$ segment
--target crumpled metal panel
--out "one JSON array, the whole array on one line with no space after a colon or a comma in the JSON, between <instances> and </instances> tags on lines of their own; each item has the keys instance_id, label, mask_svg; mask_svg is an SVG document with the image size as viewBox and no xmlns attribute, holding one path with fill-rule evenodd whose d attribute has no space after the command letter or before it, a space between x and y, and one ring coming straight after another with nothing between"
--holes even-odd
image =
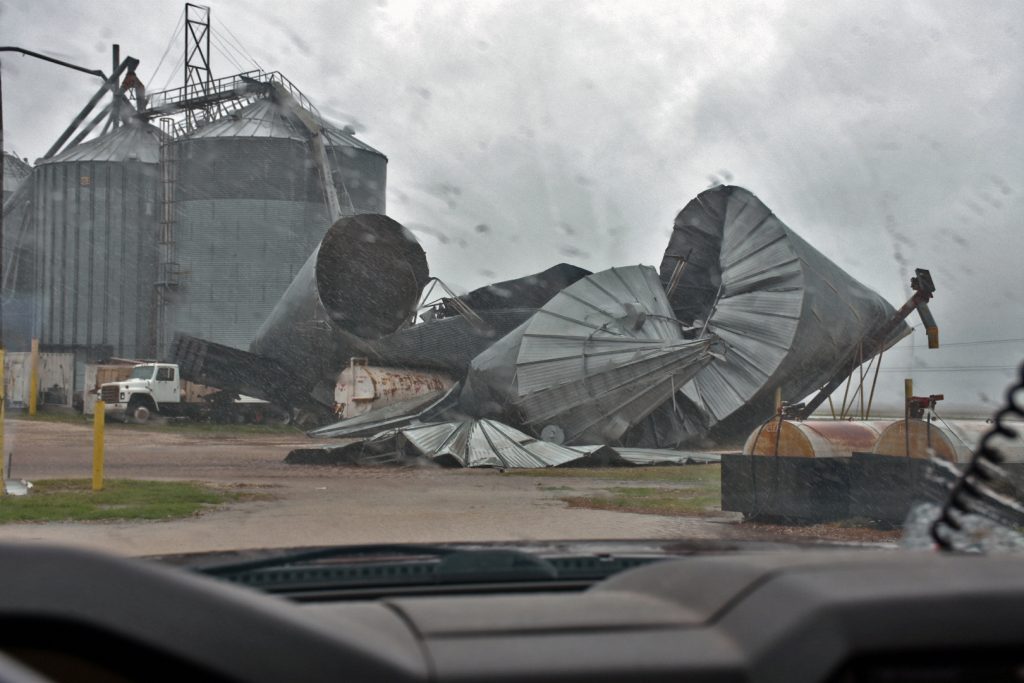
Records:
<instances>
[{"instance_id":1,"label":"crumpled metal panel","mask_svg":"<svg viewBox=\"0 0 1024 683\"><path fill-rule=\"evenodd\" d=\"M719 463L721 459L721 454L692 451L679 451L671 449L641 448L627 448L618 446L613 449L619 456L631 464L645 466L701 464Z\"/></svg>"},{"instance_id":2,"label":"crumpled metal panel","mask_svg":"<svg viewBox=\"0 0 1024 683\"><path fill-rule=\"evenodd\" d=\"M647 266L608 269L582 279L556 295L525 325L516 362L517 384L513 405L521 411L526 423L538 431L549 424L561 428L567 443L614 441L667 400L710 360L711 339L687 340L674 317L655 270Z\"/></svg>"},{"instance_id":3,"label":"crumpled metal panel","mask_svg":"<svg viewBox=\"0 0 1024 683\"><path fill-rule=\"evenodd\" d=\"M660 271L663 284L668 287L680 258L689 257L685 271L669 298L676 315L685 323L700 324L709 319L708 330L721 339L728 349L724 359L713 361L682 392L703 410L715 436L743 435L773 413L775 388L781 388L784 400L798 401L822 386L851 357L860 341L881 329L894 313L893 307L868 287L861 284L793 232L754 195L741 187L721 186L701 193L679 213ZM888 340L892 344L910 331L906 324Z\"/></svg>"},{"instance_id":4,"label":"crumpled metal panel","mask_svg":"<svg viewBox=\"0 0 1024 683\"><path fill-rule=\"evenodd\" d=\"M538 440L496 420L467 418L459 420L401 429L401 437L422 455L445 464L467 467L537 468L562 465L586 456L585 452Z\"/></svg>"},{"instance_id":5,"label":"crumpled metal panel","mask_svg":"<svg viewBox=\"0 0 1024 683\"><path fill-rule=\"evenodd\" d=\"M467 371L473 359L533 315L535 309L516 308L512 309L479 311L478 315L485 325L482 329L475 326L473 322L460 315L423 322L407 327L369 343L369 356L375 364L393 364L405 367L426 368L445 370L461 374Z\"/></svg>"},{"instance_id":6,"label":"crumpled metal panel","mask_svg":"<svg viewBox=\"0 0 1024 683\"><path fill-rule=\"evenodd\" d=\"M560 291L582 278L590 275L592 272L567 263L560 263L541 272L484 286L457 298L476 312L498 309L507 309L512 307L537 309L541 307ZM457 314L457 310L445 305L445 315Z\"/></svg>"},{"instance_id":7,"label":"crumpled metal panel","mask_svg":"<svg viewBox=\"0 0 1024 683\"><path fill-rule=\"evenodd\" d=\"M321 438L347 438L371 436L386 430L402 427L424 420L436 420L438 414L452 403L460 387L456 384L446 389L390 404L363 414L309 431L306 436Z\"/></svg>"},{"instance_id":8,"label":"crumpled metal panel","mask_svg":"<svg viewBox=\"0 0 1024 683\"><path fill-rule=\"evenodd\" d=\"M671 399L672 394L692 378L711 357L708 352L709 342L705 341L683 341L663 345L656 349L624 350L614 355L622 358L628 355L627 362L588 374L584 372L576 381L567 381L517 399L514 404L523 411L526 422L538 430L548 425L556 425L564 432L566 442L573 443L591 440L603 443L618 440L629 427L639 422L661 404Z\"/></svg>"},{"instance_id":9,"label":"crumpled metal panel","mask_svg":"<svg viewBox=\"0 0 1024 683\"><path fill-rule=\"evenodd\" d=\"M392 428L356 443L345 442L294 450L285 461L313 464L403 464L411 454L427 458L445 466L460 467L531 468L588 466L671 465L718 462L720 458L717 454L661 449L610 447L603 445L564 446L536 439L500 421L459 416L454 419ZM326 435L327 429L309 433Z\"/></svg>"}]
</instances>

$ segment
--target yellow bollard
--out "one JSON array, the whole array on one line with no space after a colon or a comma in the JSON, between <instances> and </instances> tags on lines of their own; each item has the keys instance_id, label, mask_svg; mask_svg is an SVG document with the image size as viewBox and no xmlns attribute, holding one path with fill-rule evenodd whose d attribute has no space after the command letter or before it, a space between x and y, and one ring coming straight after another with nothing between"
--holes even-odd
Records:
<instances>
[{"instance_id":1,"label":"yellow bollard","mask_svg":"<svg viewBox=\"0 0 1024 683\"><path fill-rule=\"evenodd\" d=\"M31 342L29 401L28 410L30 416L36 416L38 397L38 372L39 350L39 339L33 338Z\"/></svg>"},{"instance_id":2,"label":"yellow bollard","mask_svg":"<svg viewBox=\"0 0 1024 683\"><path fill-rule=\"evenodd\" d=\"M105 407L103 400L98 400L95 405L94 422L94 443L93 454L92 487L92 491L101 491L103 488L104 443Z\"/></svg>"}]
</instances>

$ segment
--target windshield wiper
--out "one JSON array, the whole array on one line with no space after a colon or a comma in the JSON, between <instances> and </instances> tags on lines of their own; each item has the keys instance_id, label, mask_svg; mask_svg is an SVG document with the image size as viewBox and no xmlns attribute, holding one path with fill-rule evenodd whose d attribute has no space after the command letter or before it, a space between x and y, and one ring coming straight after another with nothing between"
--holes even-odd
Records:
<instances>
[{"instance_id":1,"label":"windshield wiper","mask_svg":"<svg viewBox=\"0 0 1024 683\"><path fill-rule=\"evenodd\" d=\"M491 584L528 582L590 582L601 579L623 570L664 558L654 555L620 555L580 553L542 555L511 548L463 548L439 545L399 544L381 544L358 546L344 546L287 553L262 559L194 568L195 571L270 592L290 592L355 589L371 587L425 586L486 583Z\"/></svg>"}]
</instances>

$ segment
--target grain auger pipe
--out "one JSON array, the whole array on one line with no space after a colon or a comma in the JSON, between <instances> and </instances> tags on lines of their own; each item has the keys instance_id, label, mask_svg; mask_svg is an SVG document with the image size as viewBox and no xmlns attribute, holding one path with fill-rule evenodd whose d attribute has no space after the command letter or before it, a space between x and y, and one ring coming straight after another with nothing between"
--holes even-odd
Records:
<instances>
[{"instance_id":1,"label":"grain auger pipe","mask_svg":"<svg viewBox=\"0 0 1024 683\"><path fill-rule=\"evenodd\" d=\"M928 302L936 291L929 270L917 268L910 282L914 294L893 315L885 325L869 338L865 338L861 345L865 352L862 356L858 350L824 386L803 407L798 416L800 420L808 418L846 378L850 376L859 364L882 351L890 335L917 309L927 334L929 350L939 348L938 327L928 307Z\"/></svg>"}]
</instances>

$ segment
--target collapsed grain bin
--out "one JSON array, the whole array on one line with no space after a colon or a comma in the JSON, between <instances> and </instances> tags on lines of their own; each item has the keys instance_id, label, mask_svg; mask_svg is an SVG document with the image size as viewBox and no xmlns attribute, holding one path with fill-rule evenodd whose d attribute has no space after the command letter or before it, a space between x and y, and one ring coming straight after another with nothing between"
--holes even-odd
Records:
<instances>
[{"instance_id":1,"label":"collapsed grain bin","mask_svg":"<svg viewBox=\"0 0 1024 683\"><path fill-rule=\"evenodd\" d=\"M400 224L384 215L365 214L341 219L333 225L302 267L255 335L249 351L302 373L319 375L336 372L352 355L366 355L366 340L376 339L397 329L414 314L421 291L429 276L425 253L413 235Z\"/></svg>"},{"instance_id":2,"label":"collapsed grain bin","mask_svg":"<svg viewBox=\"0 0 1024 683\"><path fill-rule=\"evenodd\" d=\"M673 394L713 358L710 338L686 339L680 325L673 315L654 269L645 265L610 269L577 280L548 301L531 318L473 360L461 404L466 411L511 415L543 438L560 443L613 443L662 404L671 401Z\"/></svg>"},{"instance_id":3,"label":"collapsed grain bin","mask_svg":"<svg viewBox=\"0 0 1024 683\"><path fill-rule=\"evenodd\" d=\"M783 224L755 195L740 187L722 186L701 193L678 214L659 272L676 316L685 324L707 329L723 341L728 350L724 360L710 363L681 392L708 423L710 436L720 441L741 438L774 413L774 392L780 389L786 401L798 401L821 387L847 366L861 343L867 360L876 344L890 345L910 332L902 321L886 335L896 310L879 295L852 277Z\"/></svg>"}]
</instances>

